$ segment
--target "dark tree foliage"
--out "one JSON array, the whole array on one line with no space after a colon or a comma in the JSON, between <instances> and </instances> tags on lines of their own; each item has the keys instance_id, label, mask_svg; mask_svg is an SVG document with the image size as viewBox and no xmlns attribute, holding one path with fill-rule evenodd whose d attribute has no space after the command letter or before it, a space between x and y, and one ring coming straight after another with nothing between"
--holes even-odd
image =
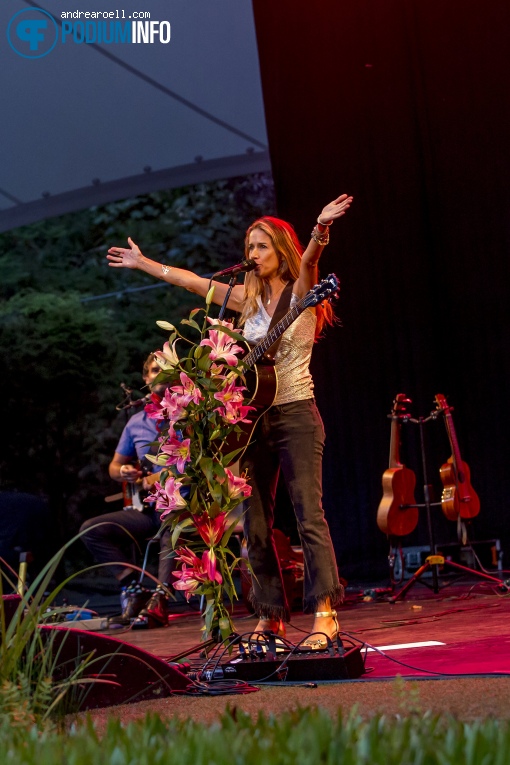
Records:
<instances>
[{"instance_id":1,"label":"dark tree foliage","mask_svg":"<svg viewBox=\"0 0 510 765\"><path fill-rule=\"evenodd\" d=\"M107 475L107 467L126 417L115 408L122 398L121 382L140 391L142 360L168 338L154 323L160 318L175 323L201 304L201 299L135 271L109 268L105 257L108 246L123 244L130 235L148 257L207 275L242 259L244 230L257 216L275 213L272 177L261 174L146 195L23 227L0 236L0 267L2 273L0 319L0 393L3 437L0 452L0 488L29 491L47 496L57 517L61 542L73 535L84 518L112 508L104 503L104 497L119 490Z\"/></svg>"}]
</instances>

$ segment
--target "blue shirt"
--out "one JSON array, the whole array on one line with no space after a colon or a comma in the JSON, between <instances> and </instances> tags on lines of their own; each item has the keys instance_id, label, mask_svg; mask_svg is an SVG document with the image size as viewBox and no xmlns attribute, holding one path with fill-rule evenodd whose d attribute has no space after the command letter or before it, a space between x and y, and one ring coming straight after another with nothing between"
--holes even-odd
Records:
<instances>
[{"instance_id":1,"label":"blue shirt","mask_svg":"<svg viewBox=\"0 0 510 765\"><path fill-rule=\"evenodd\" d=\"M131 417L124 428L115 451L126 457L135 458L142 461L145 455L149 452L151 443L157 439L158 435L157 423L155 420L148 417L145 411L140 411ZM160 471L160 467L153 465L153 469Z\"/></svg>"}]
</instances>

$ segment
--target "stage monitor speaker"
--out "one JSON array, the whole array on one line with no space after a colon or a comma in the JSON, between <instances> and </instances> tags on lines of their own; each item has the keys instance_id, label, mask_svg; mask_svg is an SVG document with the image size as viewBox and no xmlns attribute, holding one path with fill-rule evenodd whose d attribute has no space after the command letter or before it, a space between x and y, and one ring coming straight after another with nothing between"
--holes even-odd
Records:
<instances>
[{"instance_id":1,"label":"stage monitor speaker","mask_svg":"<svg viewBox=\"0 0 510 765\"><path fill-rule=\"evenodd\" d=\"M47 649L52 651L57 663L57 669L54 676L57 680L67 678L84 658L91 657L82 677L89 679L93 678L94 682L79 683L73 691L75 706L79 711L167 697L176 691L185 691L190 685L189 679L181 672L161 659L141 649L114 638L100 634L71 629L58 626L43 626L39 628L45 637Z\"/></svg>"}]
</instances>

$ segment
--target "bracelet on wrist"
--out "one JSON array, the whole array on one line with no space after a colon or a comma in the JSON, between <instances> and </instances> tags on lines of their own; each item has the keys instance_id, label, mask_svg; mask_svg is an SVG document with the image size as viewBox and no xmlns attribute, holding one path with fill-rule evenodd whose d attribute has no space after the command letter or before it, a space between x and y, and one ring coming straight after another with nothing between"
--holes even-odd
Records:
<instances>
[{"instance_id":1,"label":"bracelet on wrist","mask_svg":"<svg viewBox=\"0 0 510 765\"><path fill-rule=\"evenodd\" d=\"M317 224L325 228L328 228L334 222L332 218L329 222L324 222L320 220L320 214L319 217L317 219Z\"/></svg>"},{"instance_id":2,"label":"bracelet on wrist","mask_svg":"<svg viewBox=\"0 0 510 765\"><path fill-rule=\"evenodd\" d=\"M325 232L320 232L316 225L311 233L311 237L318 245L322 246L326 246L329 242L329 229L327 228Z\"/></svg>"}]
</instances>

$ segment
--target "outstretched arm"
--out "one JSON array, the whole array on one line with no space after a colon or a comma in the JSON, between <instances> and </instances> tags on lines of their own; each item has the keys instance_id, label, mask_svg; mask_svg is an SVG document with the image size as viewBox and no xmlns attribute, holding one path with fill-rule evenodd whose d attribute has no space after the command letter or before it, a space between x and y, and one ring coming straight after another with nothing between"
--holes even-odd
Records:
<instances>
[{"instance_id":1,"label":"outstretched arm","mask_svg":"<svg viewBox=\"0 0 510 765\"><path fill-rule=\"evenodd\" d=\"M324 207L317 219L317 224L314 229L309 243L302 257L299 277L293 290L301 298L318 282L318 263L323 250L329 239L329 225L346 213L354 198L346 194L342 194Z\"/></svg>"},{"instance_id":2,"label":"outstretched arm","mask_svg":"<svg viewBox=\"0 0 510 765\"><path fill-rule=\"evenodd\" d=\"M128 238L129 248L111 247L108 251L107 257L110 267L136 269L141 270L172 285L182 287L205 298L210 285L209 279L200 276L189 270L164 265L145 257L139 248L132 239ZM244 292L244 286L237 285L233 288L228 305L229 310L241 311ZM213 301L221 306L228 289L228 285L214 281L215 289Z\"/></svg>"}]
</instances>

